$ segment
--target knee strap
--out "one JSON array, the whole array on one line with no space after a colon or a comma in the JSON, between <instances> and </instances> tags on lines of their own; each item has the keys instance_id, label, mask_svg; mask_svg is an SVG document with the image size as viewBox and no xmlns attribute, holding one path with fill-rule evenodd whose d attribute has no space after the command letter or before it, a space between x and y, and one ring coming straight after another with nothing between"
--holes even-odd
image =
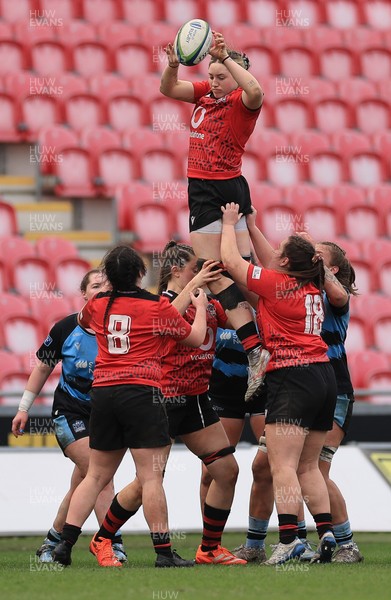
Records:
<instances>
[{"instance_id":1,"label":"knee strap","mask_svg":"<svg viewBox=\"0 0 391 600\"><path fill-rule=\"evenodd\" d=\"M321 451L319 459L325 462L331 463L334 455L337 451L337 447L323 446L323 447Z\"/></svg>"},{"instance_id":2,"label":"knee strap","mask_svg":"<svg viewBox=\"0 0 391 600\"><path fill-rule=\"evenodd\" d=\"M215 295L217 299L220 302L224 310L231 310L237 308L238 304L245 301L245 299L242 293L234 282L229 287Z\"/></svg>"},{"instance_id":3,"label":"knee strap","mask_svg":"<svg viewBox=\"0 0 391 600\"><path fill-rule=\"evenodd\" d=\"M265 435L262 435L259 439L259 447L258 449L264 453L268 454L267 453L267 450L266 439Z\"/></svg>"},{"instance_id":4,"label":"knee strap","mask_svg":"<svg viewBox=\"0 0 391 600\"><path fill-rule=\"evenodd\" d=\"M211 454L201 455L198 458L207 466L214 462L215 461L227 455L232 454L234 453L236 449L235 446L228 446L212 453Z\"/></svg>"}]
</instances>

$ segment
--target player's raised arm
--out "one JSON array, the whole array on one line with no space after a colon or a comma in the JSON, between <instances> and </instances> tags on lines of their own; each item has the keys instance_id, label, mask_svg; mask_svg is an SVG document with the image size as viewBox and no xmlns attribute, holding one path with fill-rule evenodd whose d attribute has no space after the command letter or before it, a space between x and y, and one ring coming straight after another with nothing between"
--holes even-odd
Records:
<instances>
[{"instance_id":1,"label":"player's raised arm","mask_svg":"<svg viewBox=\"0 0 391 600\"><path fill-rule=\"evenodd\" d=\"M168 64L162 74L160 88L160 92L164 95L171 98L188 102L194 102L194 89L193 85L190 81L178 80L179 61L173 46L170 42L165 49L168 60Z\"/></svg>"}]
</instances>

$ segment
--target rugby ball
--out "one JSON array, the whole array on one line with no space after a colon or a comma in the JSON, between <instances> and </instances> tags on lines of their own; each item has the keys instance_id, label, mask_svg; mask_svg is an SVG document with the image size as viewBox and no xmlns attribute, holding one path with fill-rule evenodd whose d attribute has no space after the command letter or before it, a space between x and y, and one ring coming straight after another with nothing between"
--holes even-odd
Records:
<instances>
[{"instance_id":1,"label":"rugby ball","mask_svg":"<svg viewBox=\"0 0 391 600\"><path fill-rule=\"evenodd\" d=\"M208 54L213 42L213 35L210 27L208 23L201 19L193 19L181 26L175 38L174 45L174 49L180 63L186 66L194 66L203 60Z\"/></svg>"}]
</instances>

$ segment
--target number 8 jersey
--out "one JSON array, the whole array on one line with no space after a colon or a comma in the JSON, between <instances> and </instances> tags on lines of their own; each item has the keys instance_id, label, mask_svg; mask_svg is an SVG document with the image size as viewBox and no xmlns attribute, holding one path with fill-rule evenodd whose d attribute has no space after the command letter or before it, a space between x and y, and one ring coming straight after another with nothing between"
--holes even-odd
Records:
<instances>
[{"instance_id":1,"label":"number 8 jersey","mask_svg":"<svg viewBox=\"0 0 391 600\"><path fill-rule=\"evenodd\" d=\"M98 354L95 365L93 386L108 386L126 384L139 384L160 387L161 373L161 356L168 336L180 341L188 337L191 332L191 326L170 303L167 299L150 293L140 288L127 292L119 292L110 308L104 331L103 324L110 293L99 293L85 305L79 315L81 326L95 330L98 346Z\"/></svg>"},{"instance_id":2,"label":"number 8 jersey","mask_svg":"<svg viewBox=\"0 0 391 600\"><path fill-rule=\"evenodd\" d=\"M320 290L311 283L300 288L295 278L285 273L267 269L249 264L247 275L247 286L249 290L257 294L259 298L257 309L257 322L263 337L266 349L272 354L267 371L285 367L295 367L317 362L328 362L327 351L328 347L320 336L324 315L323 301Z\"/></svg>"}]
</instances>

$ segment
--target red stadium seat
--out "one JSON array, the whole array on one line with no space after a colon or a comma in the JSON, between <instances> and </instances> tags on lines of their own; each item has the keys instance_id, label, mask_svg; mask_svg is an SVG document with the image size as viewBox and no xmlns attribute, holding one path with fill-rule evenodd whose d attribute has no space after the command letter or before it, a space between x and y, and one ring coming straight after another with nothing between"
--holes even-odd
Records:
<instances>
[{"instance_id":1,"label":"red stadium seat","mask_svg":"<svg viewBox=\"0 0 391 600\"><path fill-rule=\"evenodd\" d=\"M19 0L16 2L13 0L0 0L0 14L3 20L13 23L20 21L27 18L26 15L30 15L30 10L34 11L38 9L37 0ZM36 14L33 11L32 15Z\"/></svg>"},{"instance_id":2,"label":"red stadium seat","mask_svg":"<svg viewBox=\"0 0 391 600\"><path fill-rule=\"evenodd\" d=\"M284 26L287 19L289 20L289 15L286 17L281 8L281 2L278 0L247 0L248 22L258 27L267 27Z\"/></svg>"},{"instance_id":3,"label":"red stadium seat","mask_svg":"<svg viewBox=\"0 0 391 600\"><path fill-rule=\"evenodd\" d=\"M283 49L279 52L280 72L287 77L310 77L318 75L319 73L316 60L316 56L311 49L302 46L300 47L290 47Z\"/></svg>"},{"instance_id":4,"label":"red stadium seat","mask_svg":"<svg viewBox=\"0 0 391 600\"><path fill-rule=\"evenodd\" d=\"M188 146L188 140L189 132L185 130L184 135L179 135L179 132L168 135L166 139L160 134L158 134L148 127L136 128L132 127L123 131L122 136L122 143L123 147L133 152L136 156L141 155L148 151L165 148L174 151L178 146L178 142L180 139L180 143L184 142L184 144L179 151L187 152Z\"/></svg>"},{"instance_id":5,"label":"red stadium seat","mask_svg":"<svg viewBox=\"0 0 391 600\"><path fill-rule=\"evenodd\" d=\"M38 94L34 93L21 100L21 116L22 122L19 127L23 127L23 137L29 141L34 141L38 138L40 130L44 127L62 122L62 114L60 102L58 96L47 94Z\"/></svg>"},{"instance_id":6,"label":"red stadium seat","mask_svg":"<svg viewBox=\"0 0 391 600\"><path fill-rule=\"evenodd\" d=\"M38 239L35 244L37 255L49 261L57 261L63 258L74 257L78 257L78 250L74 243L67 239L57 236L45 236Z\"/></svg>"},{"instance_id":7,"label":"red stadium seat","mask_svg":"<svg viewBox=\"0 0 391 600\"><path fill-rule=\"evenodd\" d=\"M20 111L15 99L9 93L0 92L0 142L17 142L21 141L23 134L20 128Z\"/></svg>"},{"instance_id":8,"label":"red stadium seat","mask_svg":"<svg viewBox=\"0 0 391 600\"><path fill-rule=\"evenodd\" d=\"M65 297L80 296L80 283L84 276L91 268L91 266L89 262L81 258L73 257L75 258L68 258L60 260L57 264L55 268L56 287Z\"/></svg>"},{"instance_id":9,"label":"red stadium seat","mask_svg":"<svg viewBox=\"0 0 391 600\"><path fill-rule=\"evenodd\" d=\"M372 394L365 398L369 403L379 405L387 405L391 404L391 393L385 393L391 391L391 375L388 368L383 371L378 370L378 371L371 374L371 376L366 378L366 388L373 390ZM385 392L383 393L375 394L374 391L379 392Z\"/></svg>"},{"instance_id":10,"label":"red stadium seat","mask_svg":"<svg viewBox=\"0 0 391 600\"><path fill-rule=\"evenodd\" d=\"M374 149L382 155L382 156L387 157L391 156L391 130L381 131L376 132L373 136L373 143Z\"/></svg>"},{"instance_id":11,"label":"red stadium seat","mask_svg":"<svg viewBox=\"0 0 391 600\"><path fill-rule=\"evenodd\" d=\"M15 354L24 354L35 351L41 345L43 336L41 325L38 320L31 316L27 315L14 316L10 317L5 321L2 314L0 318L1 320L0 325L2 332L5 347Z\"/></svg>"},{"instance_id":12,"label":"red stadium seat","mask_svg":"<svg viewBox=\"0 0 391 600\"><path fill-rule=\"evenodd\" d=\"M307 164L302 155L297 155L293 152L287 151L289 152L272 153L265 161L267 173L267 179L271 182L276 185L285 187L298 184L307 179Z\"/></svg>"},{"instance_id":13,"label":"red stadium seat","mask_svg":"<svg viewBox=\"0 0 391 600\"><path fill-rule=\"evenodd\" d=\"M352 156L349 161L349 179L356 185L364 187L374 186L386 181L389 177L389 174L386 169L386 165L381 155L370 151L361 151Z\"/></svg>"},{"instance_id":14,"label":"red stadium seat","mask_svg":"<svg viewBox=\"0 0 391 600\"><path fill-rule=\"evenodd\" d=\"M134 96L133 94L127 93L128 94L117 95L111 98L107 103L108 123L114 129L121 132L131 127L144 127L148 122L149 116L147 111L147 107L143 100L140 96Z\"/></svg>"},{"instance_id":15,"label":"red stadium seat","mask_svg":"<svg viewBox=\"0 0 391 600\"><path fill-rule=\"evenodd\" d=\"M319 58L319 71L321 76L332 81L336 81L337 82L355 76L358 71L358 61L354 51L342 46L340 47L330 47L321 51Z\"/></svg>"},{"instance_id":16,"label":"red stadium seat","mask_svg":"<svg viewBox=\"0 0 391 600\"><path fill-rule=\"evenodd\" d=\"M254 27L258 34L258 43L263 43L273 48L277 52L279 52L286 48L299 48L303 46L303 29L296 27L281 27L274 25L274 26L261 29L258 27Z\"/></svg>"},{"instance_id":17,"label":"red stadium seat","mask_svg":"<svg viewBox=\"0 0 391 600\"><path fill-rule=\"evenodd\" d=\"M0 259L0 293L7 292L9 291L10 285L8 275L8 271L6 267L4 259Z\"/></svg>"},{"instance_id":18,"label":"red stadium seat","mask_svg":"<svg viewBox=\"0 0 391 600\"><path fill-rule=\"evenodd\" d=\"M248 55L251 65L251 73L261 82L266 77L278 74L280 71L278 56L272 47L266 46L263 42L259 44L248 44L244 42L243 45L243 49Z\"/></svg>"},{"instance_id":19,"label":"red stadium seat","mask_svg":"<svg viewBox=\"0 0 391 600\"><path fill-rule=\"evenodd\" d=\"M277 247L282 240L293 234L297 231L304 231L304 224L302 220L302 215L298 214L292 207L285 205L271 205L263 210L258 215L259 226L267 239L273 246Z\"/></svg>"},{"instance_id":20,"label":"red stadium seat","mask_svg":"<svg viewBox=\"0 0 391 600\"><path fill-rule=\"evenodd\" d=\"M61 125L53 125L48 127L44 127L40 129L38 137L38 150L40 158L40 172L43 174L52 174L54 165L61 160L61 153L63 148L76 147L78 146L78 138L76 133L72 130Z\"/></svg>"},{"instance_id":21,"label":"red stadium seat","mask_svg":"<svg viewBox=\"0 0 391 600\"><path fill-rule=\"evenodd\" d=\"M382 100L371 99L360 102L356 106L356 117L357 127L367 135L371 135L389 128L390 126L390 104Z\"/></svg>"},{"instance_id":22,"label":"red stadium seat","mask_svg":"<svg viewBox=\"0 0 391 600\"><path fill-rule=\"evenodd\" d=\"M376 350L366 349L363 351L353 351L349 352L348 359L349 370L352 378L353 386L359 388L366 388L368 385L368 378L370 378L372 374L380 369L385 370L389 369L389 362L387 354ZM356 299L352 299L353 304Z\"/></svg>"},{"instance_id":23,"label":"red stadium seat","mask_svg":"<svg viewBox=\"0 0 391 600\"><path fill-rule=\"evenodd\" d=\"M62 161L54 165L54 172L56 179L55 194L64 197L84 197L82 196L92 197L96 195L96 190L93 184L94 173L90 155L84 148L66 148L62 150Z\"/></svg>"},{"instance_id":24,"label":"red stadium seat","mask_svg":"<svg viewBox=\"0 0 391 600\"><path fill-rule=\"evenodd\" d=\"M265 169L263 161L257 152L246 151L242 158L242 172L251 187L255 183L260 180L264 180L265 176Z\"/></svg>"},{"instance_id":25,"label":"red stadium seat","mask_svg":"<svg viewBox=\"0 0 391 600\"><path fill-rule=\"evenodd\" d=\"M58 40L70 50L78 44L83 43L93 42L97 40L96 31L93 25L78 19L64 23L62 27L58 27L57 36Z\"/></svg>"},{"instance_id":26,"label":"red stadium seat","mask_svg":"<svg viewBox=\"0 0 391 600\"><path fill-rule=\"evenodd\" d=\"M337 216L333 207L319 204L318 205L308 206L303 217L306 229L315 240L334 240L339 233L339 225Z\"/></svg>"},{"instance_id":27,"label":"red stadium seat","mask_svg":"<svg viewBox=\"0 0 391 600\"><path fill-rule=\"evenodd\" d=\"M292 26L293 27L299 27L311 29L319 23L323 23L325 19L324 3L320 3L316 0L288 0L282 5L285 5L286 17L293 19L293 23L285 23L286 27Z\"/></svg>"},{"instance_id":28,"label":"red stadium seat","mask_svg":"<svg viewBox=\"0 0 391 600\"><path fill-rule=\"evenodd\" d=\"M198 18L204 18L204 13L202 5L198 0L164 0L163 4L164 8L164 17L167 22L178 27L179 28L182 24L194 19L196 15Z\"/></svg>"},{"instance_id":29,"label":"red stadium seat","mask_svg":"<svg viewBox=\"0 0 391 600\"><path fill-rule=\"evenodd\" d=\"M121 148L121 139L119 133L107 127L101 126L92 128L88 128L80 132L80 146L87 149L93 159L97 159L102 152L111 149L117 149Z\"/></svg>"},{"instance_id":30,"label":"red stadium seat","mask_svg":"<svg viewBox=\"0 0 391 600\"><path fill-rule=\"evenodd\" d=\"M46 259L38 257L29 257L20 259L14 263L11 283L13 288L20 294L28 298L41 295L44 292L49 293L54 290L54 282L49 262Z\"/></svg>"},{"instance_id":31,"label":"red stadium seat","mask_svg":"<svg viewBox=\"0 0 391 600\"><path fill-rule=\"evenodd\" d=\"M333 27L343 29L349 29L360 25L362 21L362 16L359 4L354 0L329 0L325 5L326 15L326 19L330 26Z\"/></svg>"},{"instance_id":32,"label":"red stadium seat","mask_svg":"<svg viewBox=\"0 0 391 600\"><path fill-rule=\"evenodd\" d=\"M68 70L69 66L68 59L64 46L57 41L45 41L34 44L30 47L32 69L40 76L45 76L54 75Z\"/></svg>"},{"instance_id":33,"label":"red stadium seat","mask_svg":"<svg viewBox=\"0 0 391 600\"><path fill-rule=\"evenodd\" d=\"M54 92L58 94L59 100L63 107L65 102L69 97L74 95L88 93L88 81L82 77L70 72L63 72L61 73L57 73L53 76L44 80L47 85L54 88Z\"/></svg>"},{"instance_id":34,"label":"red stadium seat","mask_svg":"<svg viewBox=\"0 0 391 600\"><path fill-rule=\"evenodd\" d=\"M391 50L384 47L373 47L361 52L360 59L362 76L367 78L375 82L391 78Z\"/></svg>"},{"instance_id":35,"label":"red stadium seat","mask_svg":"<svg viewBox=\"0 0 391 600\"><path fill-rule=\"evenodd\" d=\"M136 201L131 207L130 220L131 229L135 234L136 238L132 245L141 252L149 253L162 250L167 242L172 236L175 227L173 223L170 209L167 205L159 203L148 202L144 203Z\"/></svg>"},{"instance_id":36,"label":"red stadium seat","mask_svg":"<svg viewBox=\"0 0 391 600\"><path fill-rule=\"evenodd\" d=\"M355 271L356 277L356 285L360 294L364 294L365 295L374 292L378 289L378 284L376 268L370 261L355 259L353 262L353 266Z\"/></svg>"},{"instance_id":37,"label":"red stadium seat","mask_svg":"<svg viewBox=\"0 0 391 600\"><path fill-rule=\"evenodd\" d=\"M391 241L387 239L374 239L370 240L362 240L360 244L362 248L364 258L376 265L378 273L377 272L379 288L382 292L388 296L391 296Z\"/></svg>"},{"instance_id":38,"label":"red stadium seat","mask_svg":"<svg viewBox=\"0 0 391 600\"><path fill-rule=\"evenodd\" d=\"M184 166L182 167L179 160L174 153L168 150L160 149L155 149L147 152L140 157L141 178L145 181L149 182L164 181L172 181L176 179L181 179L185 177Z\"/></svg>"},{"instance_id":39,"label":"red stadium seat","mask_svg":"<svg viewBox=\"0 0 391 600\"><path fill-rule=\"evenodd\" d=\"M14 265L19 259L32 257L36 256L35 249L33 245L27 240L18 236L4 236L0 238L0 258L6 263L8 271L8 278L11 283L13 280L13 269Z\"/></svg>"},{"instance_id":40,"label":"red stadium seat","mask_svg":"<svg viewBox=\"0 0 391 600\"><path fill-rule=\"evenodd\" d=\"M274 106L274 115L276 128L287 134L290 134L296 131L310 128L312 125L312 112L309 105L306 100L306 96L299 98L283 98Z\"/></svg>"},{"instance_id":41,"label":"red stadium seat","mask_svg":"<svg viewBox=\"0 0 391 600\"><path fill-rule=\"evenodd\" d=\"M347 207L358 205L365 205L366 203L364 191L359 187L348 184L339 185L330 187L327 191L327 198L336 209L342 207L342 210L345 211Z\"/></svg>"},{"instance_id":42,"label":"red stadium seat","mask_svg":"<svg viewBox=\"0 0 391 600\"><path fill-rule=\"evenodd\" d=\"M27 316L30 314L28 300L25 298L12 293L3 292L0 296L0 321L4 322L9 318L22 315Z\"/></svg>"},{"instance_id":43,"label":"red stadium seat","mask_svg":"<svg viewBox=\"0 0 391 600\"><path fill-rule=\"evenodd\" d=\"M118 9L120 4L114 0L81 0L82 14L83 18L87 21L96 24L103 22L109 22L121 18L121 14Z\"/></svg>"},{"instance_id":44,"label":"red stadium seat","mask_svg":"<svg viewBox=\"0 0 391 600\"><path fill-rule=\"evenodd\" d=\"M6 202L3 202L0 198L0 237L16 235L17 233L17 222L16 213L15 209L13 205Z\"/></svg>"},{"instance_id":45,"label":"red stadium seat","mask_svg":"<svg viewBox=\"0 0 391 600\"><path fill-rule=\"evenodd\" d=\"M376 0L376 2L368 2L366 1L362 2L362 7L365 21L369 27L373 27L373 28L386 31L391 29L391 8L390 3L386 0Z\"/></svg>"},{"instance_id":46,"label":"red stadium seat","mask_svg":"<svg viewBox=\"0 0 391 600\"><path fill-rule=\"evenodd\" d=\"M245 9L245 3L241 0L215 0L212 2L205 2L204 6L205 12L205 19L219 30L229 25L232 25L238 22L245 21L247 17Z\"/></svg>"},{"instance_id":47,"label":"red stadium seat","mask_svg":"<svg viewBox=\"0 0 391 600\"><path fill-rule=\"evenodd\" d=\"M116 96L126 96L129 92L129 84L126 79L120 77L112 73L101 73L90 78L90 91L97 96L101 98L105 102Z\"/></svg>"},{"instance_id":48,"label":"red stadium seat","mask_svg":"<svg viewBox=\"0 0 391 600\"><path fill-rule=\"evenodd\" d=\"M369 98L377 98L377 93L376 86L374 82L358 77L348 78L338 82L337 87L339 96L344 100L355 104L356 103Z\"/></svg>"},{"instance_id":49,"label":"red stadium seat","mask_svg":"<svg viewBox=\"0 0 391 600\"><path fill-rule=\"evenodd\" d=\"M260 222L262 218L263 211L267 209L270 206L280 206L284 204L282 188L261 182L256 182L251 188L251 198L252 204L257 211L258 215L257 220Z\"/></svg>"},{"instance_id":50,"label":"red stadium seat","mask_svg":"<svg viewBox=\"0 0 391 600\"><path fill-rule=\"evenodd\" d=\"M133 154L123 148L110 148L99 153L97 157L98 170L95 185L98 193L107 196L112 196L116 185L125 184L139 177L139 171L137 162Z\"/></svg>"},{"instance_id":51,"label":"red stadium seat","mask_svg":"<svg viewBox=\"0 0 391 600\"><path fill-rule=\"evenodd\" d=\"M98 36L100 41L111 51L123 44L131 43L139 41L139 35L138 28L129 23L122 21L103 21L97 25Z\"/></svg>"},{"instance_id":52,"label":"red stadium seat","mask_svg":"<svg viewBox=\"0 0 391 600\"><path fill-rule=\"evenodd\" d=\"M381 351L391 354L391 305L385 306L390 302L389 298L383 298L384 302L384 314L372 314L371 319L373 327L374 345Z\"/></svg>"},{"instance_id":53,"label":"red stadium seat","mask_svg":"<svg viewBox=\"0 0 391 600\"><path fill-rule=\"evenodd\" d=\"M147 47L155 49L158 47L164 48L168 43L173 43L178 30L177 26L169 23L161 22L152 19L150 22L146 22L139 28L140 42L142 43ZM150 43L152 39L154 43Z\"/></svg>"},{"instance_id":54,"label":"red stadium seat","mask_svg":"<svg viewBox=\"0 0 391 600\"><path fill-rule=\"evenodd\" d=\"M1 372L0 379L6 375L10 373L19 371L22 366L20 357L6 350L0 349L0 358Z\"/></svg>"},{"instance_id":55,"label":"red stadium seat","mask_svg":"<svg viewBox=\"0 0 391 600\"><path fill-rule=\"evenodd\" d=\"M371 151L371 143L367 136L353 129L348 129L346 130L335 131L331 136L332 146L341 156L349 157L358 152Z\"/></svg>"},{"instance_id":56,"label":"red stadium seat","mask_svg":"<svg viewBox=\"0 0 391 600\"><path fill-rule=\"evenodd\" d=\"M336 83L325 79L320 77L315 77L306 80L306 84L308 87L309 100L314 104L316 104L321 101L325 99L329 99L333 97L337 94L336 89Z\"/></svg>"},{"instance_id":57,"label":"red stadium seat","mask_svg":"<svg viewBox=\"0 0 391 600\"><path fill-rule=\"evenodd\" d=\"M98 96L90 93L86 94L76 94L68 98L65 103L65 121L71 128L77 131L80 131L88 127L95 127L100 125L106 121L104 109Z\"/></svg>"},{"instance_id":58,"label":"red stadium seat","mask_svg":"<svg viewBox=\"0 0 391 600\"><path fill-rule=\"evenodd\" d=\"M374 239L382 233L382 228L378 212L375 207L366 205L368 206L353 206L345 212L344 219L345 226L344 229L345 233L352 239L358 241L366 239Z\"/></svg>"},{"instance_id":59,"label":"red stadium seat","mask_svg":"<svg viewBox=\"0 0 391 600\"><path fill-rule=\"evenodd\" d=\"M224 29L224 38L228 46L235 49L241 50L243 45L260 45L265 43L265 29L261 33L260 29L250 24L237 22L233 25L227 25ZM251 62L251 56L250 58L250 64Z\"/></svg>"},{"instance_id":60,"label":"red stadium seat","mask_svg":"<svg viewBox=\"0 0 391 600\"><path fill-rule=\"evenodd\" d=\"M312 183L318 186L326 188L328 187L337 185L346 180L346 168L344 160L341 155L330 150L313 154L308 164L309 174L309 178Z\"/></svg>"},{"instance_id":61,"label":"red stadium seat","mask_svg":"<svg viewBox=\"0 0 391 600\"><path fill-rule=\"evenodd\" d=\"M304 42L307 47L314 49L318 52L331 47L339 47L343 46L343 32L339 29L333 28L327 25L312 26L312 21L311 26L306 28L303 33Z\"/></svg>"},{"instance_id":62,"label":"red stadium seat","mask_svg":"<svg viewBox=\"0 0 391 600\"><path fill-rule=\"evenodd\" d=\"M290 145L288 135L280 131L272 129L267 129L260 127L256 127L253 133L250 137L246 146L246 151L249 150L253 152L258 152L263 157L270 155L271 153L278 152L289 151Z\"/></svg>"},{"instance_id":63,"label":"red stadium seat","mask_svg":"<svg viewBox=\"0 0 391 600\"><path fill-rule=\"evenodd\" d=\"M311 160L312 155L322 151L327 151L330 147L330 142L328 137L325 133L319 132L313 129L309 129L307 130L299 131L292 133L291 140L294 151L298 154L308 156Z\"/></svg>"},{"instance_id":64,"label":"red stadium seat","mask_svg":"<svg viewBox=\"0 0 391 600\"><path fill-rule=\"evenodd\" d=\"M131 228L130 218L131 206L138 198L153 202L151 187L137 182L132 182L122 185L118 185L115 189L114 196L116 205L117 221L117 226L120 231L129 231Z\"/></svg>"},{"instance_id":65,"label":"red stadium seat","mask_svg":"<svg viewBox=\"0 0 391 600\"><path fill-rule=\"evenodd\" d=\"M18 22L14 24L14 38L18 41L29 51L32 46L37 43L55 41L56 39L56 27L51 26L48 22L44 20L43 24L40 24L40 20L34 25L31 24L35 17L27 18L25 14L24 17Z\"/></svg>"},{"instance_id":66,"label":"red stadium seat","mask_svg":"<svg viewBox=\"0 0 391 600\"><path fill-rule=\"evenodd\" d=\"M58 295L58 292L53 291L31 299L30 304L32 315L38 319L42 324L43 329L48 333L54 324L61 319L75 312L73 307L68 297Z\"/></svg>"},{"instance_id":67,"label":"red stadium seat","mask_svg":"<svg viewBox=\"0 0 391 600\"><path fill-rule=\"evenodd\" d=\"M383 43L383 35L381 31L364 26L360 27L355 27L351 29L347 29L341 32L346 45L353 50L360 51L373 47L381 46Z\"/></svg>"},{"instance_id":68,"label":"red stadium seat","mask_svg":"<svg viewBox=\"0 0 391 600\"><path fill-rule=\"evenodd\" d=\"M48 19L53 18L53 16L57 19L61 19L62 24L66 23L72 20L80 17L79 4L79 0L40 0L40 9L41 14L46 15Z\"/></svg>"},{"instance_id":69,"label":"red stadium seat","mask_svg":"<svg viewBox=\"0 0 391 600\"><path fill-rule=\"evenodd\" d=\"M323 99L314 106L314 111L315 127L326 133L330 134L336 131L350 128L353 124L353 111L347 102L337 98L330 98L328 99Z\"/></svg>"},{"instance_id":70,"label":"red stadium seat","mask_svg":"<svg viewBox=\"0 0 391 600\"><path fill-rule=\"evenodd\" d=\"M333 240L341 249L345 251L347 257L353 264L355 260L360 260L363 258L362 255L360 244L352 240L345 238L336 238Z\"/></svg>"},{"instance_id":71,"label":"red stadium seat","mask_svg":"<svg viewBox=\"0 0 391 600\"><path fill-rule=\"evenodd\" d=\"M162 0L122 0L122 10L124 19L133 25L137 26L163 20L163 16Z\"/></svg>"},{"instance_id":72,"label":"red stadium seat","mask_svg":"<svg viewBox=\"0 0 391 600\"><path fill-rule=\"evenodd\" d=\"M369 346L372 346L373 340L370 329L367 324L365 319L360 317L351 315L345 345L348 357L349 357L351 352L366 351Z\"/></svg>"},{"instance_id":73,"label":"red stadium seat","mask_svg":"<svg viewBox=\"0 0 391 600\"><path fill-rule=\"evenodd\" d=\"M6 33L3 28L0 34L0 75L16 71L20 71L26 68L28 68L29 64L28 58L21 43L13 39L12 31L9 32L9 37L8 39Z\"/></svg>"},{"instance_id":74,"label":"red stadium seat","mask_svg":"<svg viewBox=\"0 0 391 600\"><path fill-rule=\"evenodd\" d=\"M10 372L0 377L0 391L5 394L0 397L0 406L11 406L17 408L19 404L23 391L25 388L29 378L30 373L18 369L13 372ZM16 394L7 396L6 392Z\"/></svg>"},{"instance_id":75,"label":"red stadium seat","mask_svg":"<svg viewBox=\"0 0 391 600\"><path fill-rule=\"evenodd\" d=\"M303 216L307 208L313 206L321 206L326 204L326 202L322 190L307 183L292 186L285 188L285 200L287 204L293 208Z\"/></svg>"},{"instance_id":76,"label":"red stadium seat","mask_svg":"<svg viewBox=\"0 0 391 600\"><path fill-rule=\"evenodd\" d=\"M73 62L75 71L82 76L88 78L100 73L111 70L112 66L109 53L104 45L97 41L87 41L76 44L73 48Z\"/></svg>"},{"instance_id":77,"label":"red stadium seat","mask_svg":"<svg viewBox=\"0 0 391 600\"><path fill-rule=\"evenodd\" d=\"M153 61L154 56L159 56L153 54L150 47L140 42L127 42L117 47L114 51L114 68L122 77L131 79L132 77L140 75L144 73L153 71L156 65Z\"/></svg>"}]
</instances>

